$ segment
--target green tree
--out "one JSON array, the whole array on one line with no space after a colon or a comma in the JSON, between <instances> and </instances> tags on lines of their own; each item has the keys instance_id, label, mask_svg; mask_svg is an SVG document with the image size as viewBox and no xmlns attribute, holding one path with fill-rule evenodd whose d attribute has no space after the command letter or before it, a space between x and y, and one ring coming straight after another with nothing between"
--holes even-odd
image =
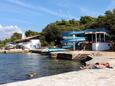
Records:
<instances>
[{"instance_id":1,"label":"green tree","mask_svg":"<svg viewBox=\"0 0 115 86\"><path fill-rule=\"evenodd\" d=\"M9 38L5 39L1 41L0 42L0 47L4 47L8 42L12 42L11 39L12 38Z\"/></svg>"},{"instance_id":2,"label":"green tree","mask_svg":"<svg viewBox=\"0 0 115 86\"><path fill-rule=\"evenodd\" d=\"M33 31L29 30L25 32L26 37L30 37L33 36L41 34L40 33Z\"/></svg>"},{"instance_id":3,"label":"green tree","mask_svg":"<svg viewBox=\"0 0 115 86\"><path fill-rule=\"evenodd\" d=\"M18 40L22 38L22 34L20 33L15 32L15 34L14 32L12 36L11 37L12 42L13 41Z\"/></svg>"},{"instance_id":4,"label":"green tree","mask_svg":"<svg viewBox=\"0 0 115 86\"><path fill-rule=\"evenodd\" d=\"M97 26L100 27L104 27L108 29L112 34L114 33L115 35L115 27L114 29L115 25L115 14L114 10L112 11L107 11L106 10L105 15L101 16L98 16L97 21Z\"/></svg>"},{"instance_id":5,"label":"green tree","mask_svg":"<svg viewBox=\"0 0 115 86\"><path fill-rule=\"evenodd\" d=\"M70 31L74 29L74 30L78 30L82 29L80 26L80 25L79 21L74 20L76 19L68 20L64 20L62 19L61 21L57 21L53 23L49 24L44 28L42 32L44 34L41 36L45 36L41 38L44 38L45 42L44 40L44 43L51 44L55 43L55 41L59 40L62 32L66 31Z\"/></svg>"},{"instance_id":6,"label":"green tree","mask_svg":"<svg viewBox=\"0 0 115 86\"><path fill-rule=\"evenodd\" d=\"M60 37L61 33L61 31L56 27L52 25L50 25L46 27L48 28L43 31L45 38L45 40L49 43L53 42L58 38Z\"/></svg>"},{"instance_id":7,"label":"green tree","mask_svg":"<svg viewBox=\"0 0 115 86\"><path fill-rule=\"evenodd\" d=\"M82 16L80 19L80 23L82 24L86 24L95 22L96 20L97 19L89 16Z\"/></svg>"}]
</instances>

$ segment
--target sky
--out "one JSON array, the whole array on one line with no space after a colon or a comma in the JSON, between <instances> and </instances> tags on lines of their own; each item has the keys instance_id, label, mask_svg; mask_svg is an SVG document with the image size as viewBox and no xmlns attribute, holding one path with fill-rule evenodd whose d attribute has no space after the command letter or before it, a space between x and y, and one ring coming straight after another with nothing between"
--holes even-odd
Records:
<instances>
[{"instance_id":1,"label":"sky","mask_svg":"<svg viewBox=\"0 0 115 86\"><path fill-rule=\"evenodd\" d=\"M111 10L115 8L115 0L0 0L0 34L2 34L0 38L1 39L3 39L11 36L12 33L17 32L22 33L30 29L31 30L35 31L40 32L45 28L47 24L49 24L58 20L64 19L66 20L73 19L73 18L77 20L82 16L89 16L96 17L100 15L104 15L104 12L108 10Z\"/></svg>"}]
</instances>

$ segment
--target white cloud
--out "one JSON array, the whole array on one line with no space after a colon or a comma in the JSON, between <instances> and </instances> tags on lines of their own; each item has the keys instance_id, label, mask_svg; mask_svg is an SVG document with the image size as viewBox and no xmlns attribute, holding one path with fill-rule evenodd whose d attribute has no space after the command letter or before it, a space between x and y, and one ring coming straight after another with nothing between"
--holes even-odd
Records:
<instances>
[{"instance_id":1,"label":"white cloud","mask_svg":"<svg viewBox=\"0 0 115 86\"><path fill-rule=\"evenodd\" d=\"M7 39L5 38L10 38L14 32L17 32L22 34L23 33L21 29L20 27L19 29L19 27L15 25L11 25L7 26L0 25L0 33L1 37L0 35L0 40Z\"/></svg>"}]
</instances>

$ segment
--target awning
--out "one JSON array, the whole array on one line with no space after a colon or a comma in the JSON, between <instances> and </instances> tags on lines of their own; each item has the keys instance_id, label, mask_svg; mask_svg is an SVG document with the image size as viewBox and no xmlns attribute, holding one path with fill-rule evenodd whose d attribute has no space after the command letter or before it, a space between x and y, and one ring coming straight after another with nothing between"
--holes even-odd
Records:
<instances>
[{"instance_id":1,"label":"awning","mask_svg":"<svg viewBox=\"0 0 115 86\"><path fill-rule=\"evenodd\" d=\"M99 28L95 29L88 29L84 30L85 34L87 34L90 33L88 34L93 33L109 33L109 31L107 29L103 28Z\"/></svg>"}]
</instances>

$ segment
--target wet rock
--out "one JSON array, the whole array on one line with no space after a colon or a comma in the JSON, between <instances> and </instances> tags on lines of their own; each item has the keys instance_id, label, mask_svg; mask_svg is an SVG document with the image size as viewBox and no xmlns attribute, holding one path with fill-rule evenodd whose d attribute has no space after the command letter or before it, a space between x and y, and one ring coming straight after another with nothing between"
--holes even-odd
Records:
<instances>
[{"instance_id":1,"label":"wet rock","mask_svg":"<svg viewBox=\"0 0 115 86\"><path fill-rule=\"evenodd\" d=\"M27 78L29 78L29 79L37 77L38 74L36 72L33 72L26 74Z\"/></svg>"}]
</instances>

